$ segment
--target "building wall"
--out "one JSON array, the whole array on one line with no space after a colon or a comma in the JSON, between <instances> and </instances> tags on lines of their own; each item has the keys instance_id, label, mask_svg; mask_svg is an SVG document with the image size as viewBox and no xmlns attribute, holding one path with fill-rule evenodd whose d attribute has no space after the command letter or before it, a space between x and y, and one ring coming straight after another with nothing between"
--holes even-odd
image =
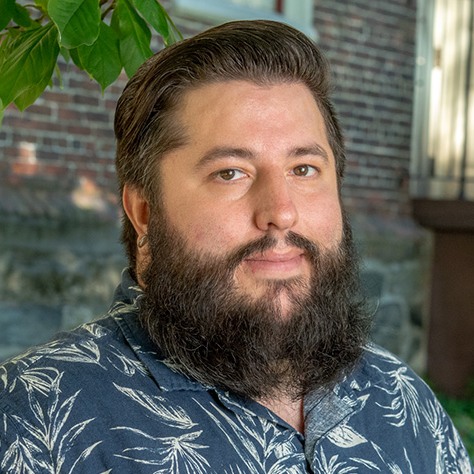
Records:
<instances>
[{"instance_id":1,"label":"building wall","mask_svg":"<svg viewBox=\"0 0 474 474\"><path fill-rule=\"evenodd\" d=\"M98 86L71 65L61 65L63 89L56 86L45 94L23 114L12 108L6 112L0 135L0 280L0 300L8 310L0 316L0 325L9 329L0 333L0 358L19 351L22 347L41 340L58 328L69 327L104 311L125 261L119 244L119 219L114 171L114 141L112 126L115 102L126 81L124 76L102 96ZM354 0L350 1L314 0L314 18L320 45L330 59L335 79L334 100L346 133L348 162L344 198L355 228L355 234L364 262L363 280L373 308L377 339L421 368L423 364L420 342L428 269L429 240L412 221L408 188L416 16L415 0ZM195 18L175 17L178 26L186 36L203 28L207 22Z\"/></svg>"},{"instance_id":2,"label":"building wall","mask_svg":"<svg viewBox=\"0 0 474 474\"><path fill-rule=\"evenodd\" d=\"M344 198L352 216L356 236L364 262L363 280L367 293L374 305L374 333L376 340L408 360L420 371L424 365L424 329L426 325L427 304L430 270L429 264L431 248L431 238L412 221L409 191L410 148L413 100L416 28L416 0L353 0L349 2L325 0L316 0L314 10L315 24L319 34L319 43L331 62L335 80L334 99L346 136L348 162Z\"/></svg>"}]
</instances>

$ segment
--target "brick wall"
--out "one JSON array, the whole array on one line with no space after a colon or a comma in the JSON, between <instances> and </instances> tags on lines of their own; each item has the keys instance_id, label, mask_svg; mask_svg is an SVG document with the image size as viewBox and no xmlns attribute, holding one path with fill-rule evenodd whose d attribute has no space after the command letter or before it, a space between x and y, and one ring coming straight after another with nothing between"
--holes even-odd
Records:
<instances>
[{"instance_id":1,"label":"brick wall","mask_svg":"<svg viewBox=\"0 0 474 474\"><path fill-rule=\"evenodd\" d=\"M315 20L320 36L320 43L330 60L336 81L334 98L346 132L349 163L346 184L347 201L352 208L366 212L378 212L390 217L409 215L407 180L409 167L416 17L415 1L405 0L352 0L348 2L325 0L315 0Z\"/></svg>"},{"instance_id":2,"label":"brick wall","mask_svg":"<svg viewBox=\"0 0 474 474\"><path fill-rule=\"evenodd\" d=\"M114 136L112 127L113 115L116 99L124 84L123 80L111 87L102 96L99 86L72 65L63 64L61 68L62 74L62 89L57 84L45 92L35 104L22 113L11 107L6 111L3 125L0 131L1 162L2 180L12 186L20 185L25 180L30 180L34 177L36 182L44 181L53 183L65 192L70 191L81 185L81 180L86 179L102 190L113 190L115 178L114 169Z\"/></svg>"},{"instance_id":3,"label":"brick wall","mask_svg":"<svg viewBox=\"0 0 474 474\"><path fill-rule=\"evenodd\" d=\"M320 45L330 59L335 77L334 99L346 133L348 154L348 165L344 197L356 228L356 236L364 257L372 287L370 296L376 299L374 310L383 321L383 301L388 301L393 315L393 302L399 301L398 315L418 327L422 319L427 271L427 239L410 218L408 187L416 15L415 0L314 0L314 17ZM61 65L63 89L57 86L45 93L37 103L22 114L13 108L6 111L3 126L0 130L0 227L9 235L8 243L0 248L0 277L5 279L0 299L13 304L17 316L20 301L38 302L43 310L47 302L27 274L28 262L23 259L27 253L34 261L34 247L50 248L49 253L38 251L47 270L48 294L56 290L55 309L70 314L72 307L83 307L89 298L90 278L77 276L78 268L102 278L104 271L116 277L124 260L110 258L110 249L88 261L86 270L81 263L86 255L81 234L74 234L74 228L96 228L107 224L118 237L118 215L115 191L114 162L113 112L116 100L125 83L124 76L102 96L98 86L71 65ZM203 28L203 24L191 18L175 18L185 36ZM66 267L55 251L59 244L67 247ZM100 233L95 232L88 246L99 245ZM22 269L12 278L16 261L23 261ZM103 301L110 297L110 285L104 285ZM394 274L401 281L411 281L413 285L396 285ZM28 288L28 296L19 296L23 287ZM93 310L81 310L86 320ZM22 234L26 237L16 242L13 236ZM55 238L50 235L50 228L57 229ZM65 226L68 231L61 240L61 231ZM110 239L110 232L103 232L104 238ZM405 349L408 358L413 350ZM114 252L120 252L117 246L112 246ZM42 278L40 271L34 278Z\"/></svg>"}]
</instances>

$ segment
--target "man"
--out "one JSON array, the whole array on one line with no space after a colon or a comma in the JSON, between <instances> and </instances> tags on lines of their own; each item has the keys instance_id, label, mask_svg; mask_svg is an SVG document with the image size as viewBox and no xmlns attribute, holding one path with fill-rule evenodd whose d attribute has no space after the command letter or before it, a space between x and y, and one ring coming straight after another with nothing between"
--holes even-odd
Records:
<instances>
[{"instance_id":1,"label":"man","mask_svg":"<svg viewBox=\"0 0 474 474\"><path fill-rule=\"evenodd\" d=\"M430 390L402 363L382 349L366 344L368 321L357 291L357 267L349 228L339 198L344 166L344 144L329 96L328 66L315 45L302 34L277 22L257 21L224 24L162 51L145 63L125 88L116 111L117 167L124 211L123 238L130 262L107 315L5 364L0 370L2 423L0 430L1 472L266 473L347 473L351 472L440 473L471 473L469 460L459 436Z\"/></svg>"}]
</instances>

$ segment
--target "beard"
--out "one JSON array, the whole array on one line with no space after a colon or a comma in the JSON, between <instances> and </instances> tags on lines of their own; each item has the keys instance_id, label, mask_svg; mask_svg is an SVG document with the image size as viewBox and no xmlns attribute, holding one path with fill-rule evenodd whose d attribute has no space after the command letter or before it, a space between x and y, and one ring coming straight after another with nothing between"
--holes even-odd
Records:
<instances>
[{"instance_id":1,"label":"beard","mask_svg":"<svg viewBox=\"0 0 474 474\"><path fill-rule=\"evenodd\" d=\"M358 288L358 264L352 241L350 228L345 218L343 238L337 249L321 251L315 243L291 231L286 236L286 244L303 249L311 267L311 277L268 281L263 295L257 298L243 293L234 281L235 270L246 257L275 247L277 241L268 235L242 246L222 258L190 250L184 238L172 228L167 218L155 210L150 219L148 236L149 258L146 269L141 276L145 286L139 306L140 321L170 367L208 386L220 388L253 399L269 399L284 396L297 401L313 390L329 386L341 378L357 361L361 354L369 332L368 317ZM283 318L280 297L285 291L291 307Z\"/></svg>"}]
</instances>

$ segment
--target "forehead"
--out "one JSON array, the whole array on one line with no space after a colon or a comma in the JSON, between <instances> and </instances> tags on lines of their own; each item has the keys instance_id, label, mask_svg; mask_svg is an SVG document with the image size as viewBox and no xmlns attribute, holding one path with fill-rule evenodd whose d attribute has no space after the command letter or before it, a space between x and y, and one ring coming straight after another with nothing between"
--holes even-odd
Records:
<instances>
[{"instance_id":1,"label":"forehead","mask_svg":"<svg viewBox=\"0 0 474 474\"><path fill-rule=\"evenodd\" d=\"M241 140L260 134L282 134L283 136L298 135L302 138L304 134L313 135L315 139L327 141L324 119L310 90L305 84L298 82L275 83L262 85L247 81L232 80L207 84L189 90L184 93L176 112L176 118L190 139L196 133L209 139L234 135L239 136Z\"/></svg>"},{"instance_id":2,"label":"forehead","mask_svg":"<svg viewBox=\"0 0 474 474\"><path fill-rule=\"evenodd\" d=\"M206 106L210 109L216 109L224 103L229 106L237 106L241 105L241 101L250 97L261 98L282 97L294 94L301 96L318 107L314 98L308 86L300 81L281 81L257 82L250 80L222 80L196 85L184 91L179 102L178 108L184 111L190 107L195 107L201 104ZM208 99L214 99L213 103ZM229 99L235 99L230 102Z\"/></svg>"}]
</instances>

